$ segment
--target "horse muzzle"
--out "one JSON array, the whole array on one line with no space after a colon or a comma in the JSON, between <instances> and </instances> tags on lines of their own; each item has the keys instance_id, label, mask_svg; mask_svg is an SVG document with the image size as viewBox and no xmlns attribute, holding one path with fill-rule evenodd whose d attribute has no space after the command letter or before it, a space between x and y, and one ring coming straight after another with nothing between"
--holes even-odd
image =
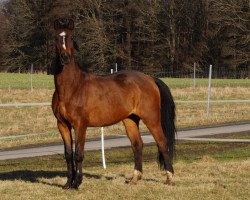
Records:
<instances>
[{"instance_id":1,"label":"horse muzzle","mask_svg":"<svg viewBox=\"0 0 250 200\"><path fill-rule=\"evenodd\" d=\"M70 61L70 54L66 53L68 52L64 52L60 54L60 59L62 64L68 64Z\"/></svg>"}]
</instances>

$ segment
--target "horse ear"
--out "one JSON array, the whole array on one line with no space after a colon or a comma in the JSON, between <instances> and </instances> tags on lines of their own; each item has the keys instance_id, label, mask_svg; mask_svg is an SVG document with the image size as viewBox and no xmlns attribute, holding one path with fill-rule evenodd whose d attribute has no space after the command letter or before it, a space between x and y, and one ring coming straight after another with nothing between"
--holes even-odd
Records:
<instances>
[{"instance_id":1,"label":"horse ear","mask_svg":"<svg viewBox=\"0 0 250 200\"><path fill-rule=\"evenodd\" d=\"M60 29L60 19L56 19L54 22L54 29L56 30Z\"/></svg>"},{"instance_id":2,"label":"horse ear","mask_svg":"<svg viewBox=\"0 0 250 200\"><path fill-rule=\"evenodd\" d=\"M55 30L62 29L66 29L73 30L74 28L74 21L71 19L63 18L59 18L55 20L54 23L54 28Z\"/></svg>"},{"instance_id":3,"label":"horse ear","mask_svg":"<svg viewBox=\"0 0 250 200\"><path fill-rule=\"evenodd\" d=\"M61 28L62 28L62 20L64 19L61 18L59 18L55 20L54 23L54 29L57 30Z\"/></svg>"},{"instance_id":4,"label":"horse ear","mask_svg":"<svg viewBox=\"0 0 250 200\"><path fill-rule=\"evenodd\" d=\"M74 39L73 43L74 49L77 51L79 51L79 47L76 41Z\"/></svg>"},{"instance_id":5,"label":"horse ear","mask_svg":"<svg viewBox=\"0 0 250 200\"><path fill-rule=\"evenodd\" d=\"M68 29L73 30L74 28L74 21L71 19L69 19L68 25Z\"/></svg>"}]
</instances>

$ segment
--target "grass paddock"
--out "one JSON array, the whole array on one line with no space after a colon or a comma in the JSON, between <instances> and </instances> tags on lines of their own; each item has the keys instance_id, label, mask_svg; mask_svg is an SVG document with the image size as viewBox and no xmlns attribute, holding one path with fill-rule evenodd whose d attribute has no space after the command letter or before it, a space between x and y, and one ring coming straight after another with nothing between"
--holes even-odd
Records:
<instances>
[{"instance_id":1,"label":"grass paddock","mask_svg":"<svg viewBox=\"0 0 250 200\"><path fill-rule=\"evenodd\" d=\"M28 159L20 159L5 161L0 161L0 191L1 199L89 199L175 199L246 199L250 195L249 186L250 173L249 169L250 165L250 145L246 143L236 143L192 142L186 142L182 141L177 143L176 152L176 158L174 162L175 174L174 178L176 185L170 187L164 184L166 177L164 172L160 171L156 162L157 154L157 150L155 146L144 146L143 178L138 184L132 186L126 183L132 177L133 169L133 154L131 148L125 148L106 150L107 169L103 170L101 166L101 153L98 151L86 152L84 163L84 180L78 191L72 190L63 190L62 187L66 181L66 164L62 155L41 157Z\"/></svg>"}]
</instances>

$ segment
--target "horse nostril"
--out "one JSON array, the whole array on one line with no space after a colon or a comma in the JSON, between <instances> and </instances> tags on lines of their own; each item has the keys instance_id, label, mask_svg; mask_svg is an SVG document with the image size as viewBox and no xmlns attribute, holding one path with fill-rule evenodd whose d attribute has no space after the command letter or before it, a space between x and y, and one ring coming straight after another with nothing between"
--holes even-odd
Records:
<instances>
[{"instance_id":1,"label":"horse nostril","mask_svg":"<svg viewBox=\"0 0 250 200\"><path fill-rule=\"evenodd\" d=\"M67 62L69 61L69 57L68 53L64 52L62 54L61 52L61 57L62 61Z\"/></svg>"},{"instance_id":2,"label":"horse nostril","mask_svg":"<svg viewBox=\"0 0 250 200\"><path fill-rule=\"evenodd\" d=\"M68 57L67 53L62 53L61 56L63 59L67 59Z\"/></svg>"}]
</instances>

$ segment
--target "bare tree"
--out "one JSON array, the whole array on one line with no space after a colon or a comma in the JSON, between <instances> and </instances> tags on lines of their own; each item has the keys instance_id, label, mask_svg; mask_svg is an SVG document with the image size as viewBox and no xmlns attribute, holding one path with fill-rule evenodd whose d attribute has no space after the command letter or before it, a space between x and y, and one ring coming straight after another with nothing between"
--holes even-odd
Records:
<instances>
[{"instance_id":1,"label":"bare tree","mask_svg":"<svg viewBox=\"0 0 250 200\"><path fill-rule=\"evenodd\" d=\"M76 25L75 38L81 50L77 53L78 61L86 65L93 70L103 72L107 71L117 63L120 69L134 69L144 71L154 71L158 76L163 71L169 72L173 75L179 74L189 70L195 61L204 66L211 64L217 66L226 66L230 69L248 69L250 52L249 48L250 44L249 24L250 16L249 0L146 0L77 0L73 1L61 0L39 0L35 1L21 0L10 0L5 2L1 8L0 16L1 20L0 25L1 46L5 47L1 49L0 61L2 65L22 66L24 71L32 62L42 70L53 62L54 43L51 32L53 20L59 17L73 18ZM218 67L216 72L220 74L220 68ZM207 69L200 67L203 72Z\"/></svg>"},{"instance_id":2,"label":"bare tree","mask_svg":"<svg viewBox=\"0 0 250 200\"><path fill-rule=\"evenodd\" d=\"M17 67L22 66L23 70L27 70L31 63L34 63L40 70L46 68L46 66L49 62L48 45L48 26L46 26L47 22L45 20L46 13L48 13L52 6L53 2L51 1L47 1L41 0L37 1L13 0L6 3L3 7L4 14L7 19L7 23L9 28L7 32L6 38L8 42L5 43L8 47L4 54L4 60L6 65L11 65ZM12 69L15 70L15 68Z\"/></svg>"},{"instance_id":3,"label":"bare tree","mask_svg":"<svg viewBox=\"0 0 250 200\"><path fill-rule=\"evenodd\" d=\"M248 0L222 0L218 1L212 0L208 0L209 6L208 26L210 46L209 46L211 58L211 62L218 66L217 73L221 73L219 66L227 66L235 69L243 67L248 67L250 63L250 23L250 6Z\"/></svg>"}]
</instances>

